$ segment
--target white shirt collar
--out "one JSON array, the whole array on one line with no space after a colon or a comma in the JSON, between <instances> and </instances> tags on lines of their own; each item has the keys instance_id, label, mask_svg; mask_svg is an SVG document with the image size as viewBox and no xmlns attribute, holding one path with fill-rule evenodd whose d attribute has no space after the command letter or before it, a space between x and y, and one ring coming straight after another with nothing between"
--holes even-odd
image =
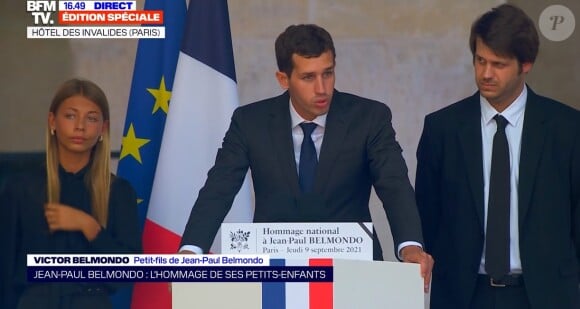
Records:
<instances>
[{"instance_id":1,"label":"white shirt collar","mask_svg":"<svg viewBox=\"0 0 580 309\"><path fill-rule=\"evenodd\" d=\"M527 87L528 86L524 85L523 89L519 96L515 99L513 103L508 106L505 110L500 113L512 126L516 126L522 117L525 107L527 99ZM480 103L483 122L486 125L490 123L495 115L498 114L497 110L489 103L487 99L480 95Z\"/></svg>"}]
</instances>

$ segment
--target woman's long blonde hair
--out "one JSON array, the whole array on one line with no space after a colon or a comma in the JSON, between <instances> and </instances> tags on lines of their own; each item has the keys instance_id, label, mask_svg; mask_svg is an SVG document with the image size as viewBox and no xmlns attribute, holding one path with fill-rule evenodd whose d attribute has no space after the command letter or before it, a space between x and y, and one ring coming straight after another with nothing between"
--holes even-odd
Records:
<instances>
[{"instance_id":1,"label":"woman's long blonde hair","mask_svg":"<svg viewBox=\"0 0 580 309\"><path fill-rule=\"evenodd\" d=\"M85 177L85 182L90 191L91 199L91 208L92 214L99 223L105 228L107 224L109 195L110 191L111 178L110 167L110 139L109 130L103 130L102 137L93 148L91 155L90 168ZM60 86L55 95L50 106L49 112L56 113L62 102L71 97L79 95L84 97L95 103L100 109L103 117L103 121L108 123L110 118L108 101L102 89L91 81L74 78L65 82ZM47 125L46 136L47 196L48 202L55 203L60 202L60 184L58 171L59 167L58 144L56 134L52 134L50 125Z\"/></svg>"}]
</instances>

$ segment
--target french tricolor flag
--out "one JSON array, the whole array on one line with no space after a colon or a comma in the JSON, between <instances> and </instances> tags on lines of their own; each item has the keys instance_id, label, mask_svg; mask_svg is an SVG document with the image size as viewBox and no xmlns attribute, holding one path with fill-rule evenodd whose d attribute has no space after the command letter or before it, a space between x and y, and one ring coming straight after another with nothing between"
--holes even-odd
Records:
<instances>
[{"instance_id":1,"label":"french tricolor flag","mask_svg":"<svg viewBox=\"0 0 580 309\"><path fill-rule=\"evenodd\" d=\"M234 109L239 105L237 91L229 18L226 0L191 0L188 8L183 41L177 64L170 104L160 149L143 236L145 253L173 253L177 252L181 237L199 190L203 186L208 171L212 165ZM171 297L167 283L147 283L136 285L131 308L144 308L167 309L171 308ZM252 222L251 194L247 180L237 195L232 209L224 221L230 222ZM215 243L213 248L220 248Z\"/></svg>"},{"instance_id":2,"label":"french tricolor flag","mask_svg":"<svg viewBox=\"0 0 580 309\"><path fill-rule=\"evenodd\" d=\"M294 308L315 309L333 309L333 282L311 282L307 283L297 282L264 282L262 285L262 308L275 309L290 309ZM273 259L269 261L271 266L333 266L333 259L328 259L293 260L291 259Z\"/></svg>"}]
</instances>

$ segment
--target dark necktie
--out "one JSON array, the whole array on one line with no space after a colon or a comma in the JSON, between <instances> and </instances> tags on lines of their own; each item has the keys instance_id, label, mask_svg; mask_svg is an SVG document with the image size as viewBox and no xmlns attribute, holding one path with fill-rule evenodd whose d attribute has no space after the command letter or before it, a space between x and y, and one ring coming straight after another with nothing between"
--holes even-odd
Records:
<instances>
[{"instance_id":1,"label":"dark necktie","mask_svg":"<svg viewBox=\"0 0 580 309\"><path fill-rule=\"evenodd\" d=\"M304 122L300 124L300 126L304 133L304 138L301 146L299 166L299 184L302 192L306 193L311 191L313 187L315 175L316 167L318 162L316 150L314 143L311 136L312 133L317 126L315 123L308 123Z\"/></svg>"},{"instance_id":2,"label":"dark necktie","mask_svg":"<svg viewBox=\"0 0 580 309\"><path fill-rule=\"evenodd\" d=\"M505 129L508 122L504 117L498 114L494 116L497 126L497 130L494 136L493 142L489 194L486 239L485 266L486 273L495 279L501 279L504 275L508 274L510 269L509 246L510 181L510 173L509 150Z\"/></svg>"}]
</instances>

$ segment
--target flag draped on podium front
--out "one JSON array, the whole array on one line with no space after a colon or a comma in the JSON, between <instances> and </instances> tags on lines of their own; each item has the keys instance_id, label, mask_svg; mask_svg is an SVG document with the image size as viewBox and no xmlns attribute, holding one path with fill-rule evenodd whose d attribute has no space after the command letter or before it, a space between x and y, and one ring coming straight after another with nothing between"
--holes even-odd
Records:
<instances>
[{"instance_id":1,"label":"flag draped on podium front","mask_svg":"<svg viewBox=\"0 0 580 309\"><path fill-rule=\"evenodd\" d=\"M164 129L157 131L160 144L154 176L149 183L151 188L143 234L144 249L146 253L176 253L190 212L199 190L203 186L208 170L213 164L234 108L238 106L237 90L228 12L226 0L190 0L172 88L167 87L168 76L165 76L165 88L160 83L158 89L147 91L156 98L154 111L149 110L149 117L155 117L155 108L163 109L169 106ZM142 283L135 286L132 308L171 308L171 296L166 283ZM133 126L126 124L126 134L124 138L120 165L130 154L134 164L145 164L137 160L140 150L151 146L153 138L144 136ZM225 220L231 222L250 222L252 214L249 185L245 182L237 196L232 209ZM171 20L169 14L165 11L165 20ZM176 1L162 1L168 5ZM166 36L173 30L166 29Z\"/></svg>"},{"instance_id":2,"label":"flag draped on podium front","mask_svg":"<svg viewBox=\"0 0 580 309\"><path fill-rule=\"evenodd\" d=\"M317 309L333 309L333 282L262 282L261 297L262 309L290 309L294 308ZM333 266L333 259L318 259L300 260L291 259L274 259L270 260L270 266Z\"/></svg>"}]
</instances>

